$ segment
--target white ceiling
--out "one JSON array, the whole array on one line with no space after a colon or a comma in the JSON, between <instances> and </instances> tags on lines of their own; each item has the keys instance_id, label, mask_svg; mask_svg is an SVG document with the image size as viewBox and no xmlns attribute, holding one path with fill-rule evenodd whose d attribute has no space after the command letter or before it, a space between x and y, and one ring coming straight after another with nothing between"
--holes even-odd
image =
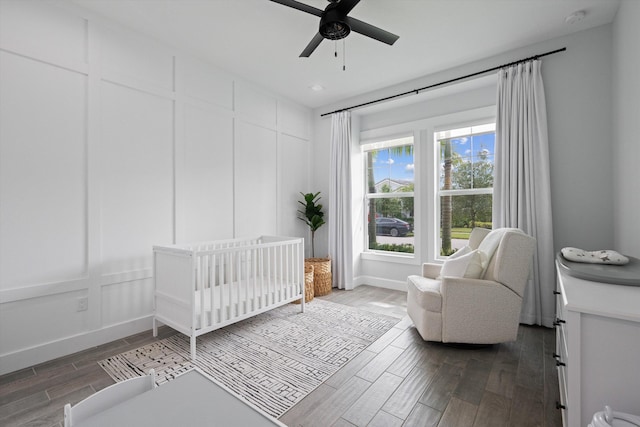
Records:
<instances>
[{"instance_id":1,"label":"white ceiling","mask_svg":"<svg viewBox=\"0 0 640 427\"><path fill-rule=\"evenodd\" d=\"M342 71L342 41L338 42L338 59L334 57L334 42L324 40L310 58L299 58L300 53L317 31L319 18L267 0L70 0L76 4L205 59L221 68L311 108L327 105L337 101L495 55L513 49L612 22L619 5L619 0L362 0L349 15L399 35L399 39L392 47L352 32L346 39L346 71ZM572 24L565 23L566 16L580 10L587 13L582 21ZM322 10L328 4L326 0L299 0ZM324 90L317 92L310 90L311 85L322 85Z\"/></svg>"}]
</instances>

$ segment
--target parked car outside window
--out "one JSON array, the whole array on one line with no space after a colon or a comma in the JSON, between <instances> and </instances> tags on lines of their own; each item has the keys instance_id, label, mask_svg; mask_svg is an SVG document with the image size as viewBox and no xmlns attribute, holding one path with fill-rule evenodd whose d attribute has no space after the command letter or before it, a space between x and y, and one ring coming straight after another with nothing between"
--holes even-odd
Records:
<instances>
[{"instance_id":1,"label":"parked car outside window","mask_svg":"<svg viewBox=\"0 0 640 427\"><path fill-rule=\"evenodd\" d=\"M376 218L376 235L389 235L393 237L402 237L407 235L411 230L411 225L405 221L395 218Z\"/></svg>"}]
</instances>

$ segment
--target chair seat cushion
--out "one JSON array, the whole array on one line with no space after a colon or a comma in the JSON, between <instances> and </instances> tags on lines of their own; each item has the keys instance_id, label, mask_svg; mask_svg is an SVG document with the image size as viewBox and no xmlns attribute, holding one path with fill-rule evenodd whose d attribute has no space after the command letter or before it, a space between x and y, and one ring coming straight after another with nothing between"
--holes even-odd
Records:
<instances>
[{"instance_id":1,"label":"chair seat cushion","mask_svg":"<svg viewBox=\"0 0 640 427\"><path fill-rule=\"evenodd\" d=\"M408 287L408 298L412 298L423 308L428 311L440 313L442 308L441 282L438 280L427 278L417 275L412 275L408 277L407 285Z\"/></svg>"}]
</instances>

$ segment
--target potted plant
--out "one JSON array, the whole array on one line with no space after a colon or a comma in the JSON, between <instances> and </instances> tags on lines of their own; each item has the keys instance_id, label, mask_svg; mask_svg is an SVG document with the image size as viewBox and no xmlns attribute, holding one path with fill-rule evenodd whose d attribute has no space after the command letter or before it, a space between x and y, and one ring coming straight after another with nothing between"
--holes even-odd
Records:
<instances>
[{"instance_id":1,"label":"potted plant","mask_svg":"<svg viewBox=\"0 0 640 427\"><path fill-rule=\"evenodd\" d=\"M305 266L313 266L313 278L314 296L320 296L326 295L332 291L331 258L315 258L315 252L314 243L315 231L319 229L325 222L323 218L322 205L318 203L320 199L320 192L314 193L301 193L304 199L298 202L304 207L298 211L298 218L307 224L311 231L312 258L305 259Z\"/></svg>"},{"instance_id":2,"label":"potted plant","mask_svg":"<svg viewBox=\"0 0 640 427\"><path fill-rule=\"evenodd\" d=\"M321 192L313 193L304 193L300 193L303 197L305 201L297 201L303 206L304 210L298 210L298 218L307 224L311 231L311 235L312 257L315 257L314 244L314 239L315 231L325 224L325 222L323 218L324 214L322 211L322 205L316 203L321 199L319 196Z\"/></svg>"}]
</instances>

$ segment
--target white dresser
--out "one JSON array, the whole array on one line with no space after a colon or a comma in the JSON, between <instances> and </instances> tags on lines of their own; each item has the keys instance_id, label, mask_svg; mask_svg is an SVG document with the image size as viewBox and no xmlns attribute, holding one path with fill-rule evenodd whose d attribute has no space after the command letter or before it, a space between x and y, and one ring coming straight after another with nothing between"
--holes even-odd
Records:
<instances>
[{"instance_id":1,"label":"white dresser","mask_svg":"<svg viewBox=\"0 0 640 427\"><path fill-rule=\"evenodd\" d=\"M602 411L605 405L610 405L617 411L640 415L640 286L628 286L585 280L574 275L565 265L571 265L556 258L558 276L556 334L556 363L558 367L561 400L558 404L562 411L564 427L587 427L595 412Z\"/></svg>"}]
</instances>

